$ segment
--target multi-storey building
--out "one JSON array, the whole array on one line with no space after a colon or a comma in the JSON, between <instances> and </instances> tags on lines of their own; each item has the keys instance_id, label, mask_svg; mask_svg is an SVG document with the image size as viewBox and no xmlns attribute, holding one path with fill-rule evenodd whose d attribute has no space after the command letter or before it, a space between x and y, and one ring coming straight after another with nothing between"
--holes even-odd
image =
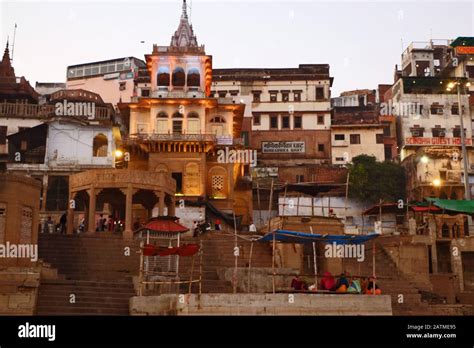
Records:
<instances>
[{"instance_id":1,"label":"multi-storey building","mask_svg":"<svg viewBox=\"0 0 474 348\"><path fill-rule=\"evenodd\" d=\"M134 57L125 57L108 60L74 65L67 67L67 76L66 83L67 89L82 89L94 92L100 94L105 102L115 105L120 102L129 102L133 95L135 86L134 81L139 68L145 66L144 62Z\"/></svg>"},{"instance_id":2,"label":"multi-storey building","mask_svg":"<svg viewBox=\"0 0 474 348\"><path fill-rule=\"evenodd\" d=\"M248 121L249 143L252 148L257 149L258 157L258 166L256 171L278 173L279 180L291 182L315 181L313 167L323 164L328 164L330 160L330 137L331 115L330 95L333 79L329 73L329 64L302 64L297 68L272 69L268 68L254 69L213 69L212 93L219 99L229 99L236 103L246 103L246 117L251 118L251 122Z\"/></svg>"},{"instance_id":3,"label":"multi-storey building","mask_svg":"<svg viewBox=\"0 0 474 348\"><path fill-rule=\"evenodd\" d=\"M244 167L250 165L252 152L241 147L241 129L245 105L228 99L215 98L211 94L212 70L212 56L207 55L203 46L198 45L193 29L189 22L185 3L184 1L180 23L168 46L154 45L151 54L145 55L146 67L138 72L136 81L136 95L130 103L118 103L129 134L124 141L125 150L130 153L131 159L127 166L129 170L145 170L149 172L160 173L176 182L174 196L170 198L173 202L177 199L182 202L175 209L170 207L167 212L180 217L183 224L192 227L193 221L216 218L226 220L234 211L237 216L242 216L244 224L249 221L251 212L251 192L242 178ZM150 217L151 209L147 212L137 209L132 219L141 214L146 218ZM160 210L159 215L163 214L165 210Z\"/></svg>"},{"instance_id":4,"label":"multi-storey building","mask_svg":"<svg viewBox=\"0 0 474 348\"><path fill-rule=\"evenodd\" d=\"M449 64L447 60L452 49L450 45L431 42L427 43L413 43L402 53L402 69L396 72L396 81L390 90L385 93L388 110L397 116L399 128L399 142L401 161L407 167L408 181L408 198L420 200L427 196L455 199L462 199L464 194L461 148L461 113L463 118L465 138L465 143L472 157L472 135L471 118L469 112L469 95L462 91L460 108L456 91L448 88L453 81L453 77L445 77L442 73Z\"/></svg>"}]
</instances>

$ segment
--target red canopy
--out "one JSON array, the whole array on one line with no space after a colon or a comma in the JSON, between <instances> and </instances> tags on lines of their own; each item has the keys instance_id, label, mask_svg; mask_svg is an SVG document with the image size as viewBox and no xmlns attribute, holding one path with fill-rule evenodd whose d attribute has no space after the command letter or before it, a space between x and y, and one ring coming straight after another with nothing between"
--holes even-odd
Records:
<instances>
[{"instance_id":1,"label":"red canopy","mask_svg":"<svg viewBox=\"0 0 474 348\"><path fill-rule=\"evenodd\" d=\"M420 206L412 206L411 209L415 212L420 212L437 211L441 211L441 209L435 206L428 207Z\"/></svg>"},{"instance_id":2,"label":"red canopy","mask_svg":"<svg viewBox=\"0 0 474 348\"><path fill-rule=\"evenodd\" d=\"M200 249L199 245L195 244L186 244L179 247L173 247L169 248L160 246L155 246L150 244L144 245L143 252L144 256L168 256L172 255L187 256L192 256L196 254Z\"/></svg>"},{"instance_id":3,"label":"red canopy","mask_svg":"<svg viewBox=\"0 0 474 348\"><path fill-rule=\"evenodd\" d=\"M157 218L150 221L145 225L144 225L142 229L147 229L158 232L170 232L183 233L188 231L190 230L186 227L177 222L176 220L168 218Z\"/></svg>"}]
</instances>

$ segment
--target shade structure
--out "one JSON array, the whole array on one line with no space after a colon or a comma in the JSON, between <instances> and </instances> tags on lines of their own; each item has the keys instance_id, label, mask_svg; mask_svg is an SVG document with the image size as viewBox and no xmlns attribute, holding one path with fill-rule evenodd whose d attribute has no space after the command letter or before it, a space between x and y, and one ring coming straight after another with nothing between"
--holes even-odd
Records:
<instances>
[{"instance_id":1,"label":"shade structure","mask_svg":"<svg viewBox=\"0 0 474 348\"><path fill-rule=\"evenodd\" d=\"M474 200L452 200L433 198L424 198L429 202L441 209L454 212L469 214L474 214Z\"/></svg>"},{"instance_id":2,"label":"shade structure","mask_svg":"<svg viewBox=\"0 0 474 348\"><path fill-rule=\"evenodd\" d=\"M301 244L317 242L331 243L342 244L361 244L373 239L377 238L380 234L374 233L363 235L356 235L352 236L346 235L314 234L308 233L284 230L276 230L273 232L268 233L259 239L257 240L260 242L272 242L275 235L275 241L286 243L292 243Z\"/></svg>"},{"instance_id":3,"label":"shade structure","mask_svg":"<svg viewBox=\"0 0 474 348\"><path fill-rule=\"evenodd\" d=\"M149 221L142 227L137 231L149 230L153 232L174 233L183 233L189 231L189 229L178 222L178 218L174 217L157 217L159 218L154 218Z\"/></svg>"}]
</instances>

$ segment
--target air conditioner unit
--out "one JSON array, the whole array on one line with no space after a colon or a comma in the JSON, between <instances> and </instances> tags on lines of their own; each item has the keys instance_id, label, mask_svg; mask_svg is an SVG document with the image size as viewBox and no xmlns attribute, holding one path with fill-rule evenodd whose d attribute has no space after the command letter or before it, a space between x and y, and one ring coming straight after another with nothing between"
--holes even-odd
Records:
<instances>
[{"instance_id":1,"label":"air conditioner unit","mask_svg":"<svg viewBox=\"0 0 474 348\"><path fill-rule=\"evenodd\" d=\"M446 135L447 134L443 131L439 132L439 135L437 136L441 137L445 137Z\"/></svg>"},{"instance_id":2,"label":"air conditioner unit","mask_svg":"<svg viewBox=\"0 0 474 348\"><path fill-rule=\"evenodd\" d=\"M412 131L412 136L415 137L419 137L420 136L420 132L418 131Z\"/></svg>"},{"instance_id":3,"label":"air conditioner unit","mask_svg":"<svg viewBox=\"0 0 474 348\"><path fill-rule=\"evenodd\" d=\"M443 115L444 114L444 110L442 108L438 108L436 113L439 115Z\"/></svg>"}]
</instances>

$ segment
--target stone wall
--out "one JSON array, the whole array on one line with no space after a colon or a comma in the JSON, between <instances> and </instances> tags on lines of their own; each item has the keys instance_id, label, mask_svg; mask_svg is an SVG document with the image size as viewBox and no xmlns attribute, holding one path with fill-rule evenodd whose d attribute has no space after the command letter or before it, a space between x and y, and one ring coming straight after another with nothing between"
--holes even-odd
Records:
<instances>
[{"instance_id":1,"label":"stone wall","mask_svg":"<svg viewBox=\"0 0 474 348\"><path fill-rule=\"evenodd\" d=\"M0 315L34 315L35 308L36 306L37 294L40 281L40 271L33 271L29 268L15 268L11 267L0 270Z\"/></svg>"},{"instance_id":2,"label":"stone wall","mask_svg":"<svg viewBox=\"0 0 474 348\"><path fill-rule=\"evenodd\" d=\"M391 299L388 295L374 296L370 295L328 294L204 294L200 296L196 294L189 295L170 295L131 297L130 302L130 314L135 316L154 315L309 315L314 316L345 315L349 316L362 315L375 315L388 316L392 315Z\"/></svg>"}]
</instances>

